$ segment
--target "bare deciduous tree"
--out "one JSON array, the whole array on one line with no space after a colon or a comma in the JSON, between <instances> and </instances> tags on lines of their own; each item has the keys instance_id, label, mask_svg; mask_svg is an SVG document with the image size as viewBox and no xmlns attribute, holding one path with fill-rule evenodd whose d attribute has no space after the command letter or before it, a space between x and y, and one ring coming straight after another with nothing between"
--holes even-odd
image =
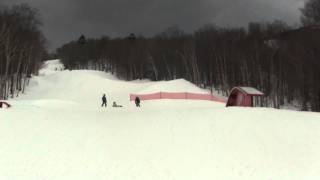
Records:
<instances>
[{"instance_id":1,"label":"bare deciduous tree","mask_svg":"<svg viewBox=\"0 0 320 180\"><path fill-rule=\"evenodd\" d=\"M305 26L314 25L320 25L320 0L308 0L305 4L303 8L301 8L302 15L301 18L302 22Z\"/></svg>"}]
</instances>

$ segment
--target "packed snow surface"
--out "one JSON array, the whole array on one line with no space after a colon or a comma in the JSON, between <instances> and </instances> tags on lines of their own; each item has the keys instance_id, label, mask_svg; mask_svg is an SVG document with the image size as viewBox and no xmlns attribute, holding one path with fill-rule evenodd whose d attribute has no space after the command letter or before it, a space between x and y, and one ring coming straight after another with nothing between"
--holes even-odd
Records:
<instances>
[{"instance_id":1,"label":"packed snow surface","mask_svg":"<svg viewBox=\"0 0 320 180\"><path fill-rule=\"evenodd\" d=\"M119 80L110 74L93 71L60 71L64 67L57 61L47 61L38 76L32 78L26 94L8 102L14 106L9 109L0 109L0 180L7 180L129 180L291 180L312 180L320 178L320 114L263 108L225 108L224 104L207 101L183 100L159 100L142 102L142 108L136 108L129 100L129 93L140 93L166 91L187 92L207 92L184 80L164 82L137 81L127 82ZM101 108L101 96L105 93L108 99L108 108ZM113 108L109 105L114 101L125 107Z\"/></svg>"}]
</instances>

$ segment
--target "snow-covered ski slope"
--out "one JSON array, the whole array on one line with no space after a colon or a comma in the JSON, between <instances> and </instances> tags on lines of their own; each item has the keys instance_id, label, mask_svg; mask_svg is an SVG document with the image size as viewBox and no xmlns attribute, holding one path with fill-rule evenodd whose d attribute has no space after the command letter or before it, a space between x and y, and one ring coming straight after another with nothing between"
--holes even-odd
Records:
<instances>
[{"instance_id":1,"label":"snow-covered ski slope","mask_svg":"<svg viewBox=\"0 0 320 180\"><path fill-rule=\"evenodd\" d=\"M172 91L206 92L183 80L179 80L167 82L157 82L139 81L129 82L121 81L109 74L92 71L55 71L56 67L60 69L61 64L57 61L48 61L38 76L33 78L26 94L14 100L9 101L14 107L10 109L0 109L0 180L7 180L134 180L311 180L320 179L320 114L261 108L225 108L224 104L207 101L181 100L159 100L142 102L142 107L138 109L129 100L129 93ZM107 93L108 103L108 108L100 108L100 100L103 93ZM110 101L117 101L123 108L110 108Z\"/></svg>"}]
</instances>

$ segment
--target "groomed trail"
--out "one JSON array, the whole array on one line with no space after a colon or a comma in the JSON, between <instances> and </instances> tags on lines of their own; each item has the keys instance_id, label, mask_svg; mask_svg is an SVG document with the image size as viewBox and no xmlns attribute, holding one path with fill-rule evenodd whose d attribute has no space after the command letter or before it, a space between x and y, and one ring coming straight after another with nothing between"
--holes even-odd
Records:
<instances>
[{"instance_id":1,"label":"groomed trail","mask_svg":"<svg viewBox=\"0 0 320 180\"><path fill-rule=\"evenodd\" d=\"M212 180L312 180L320 178L320 113L300 112L267 108L225 108L224 104L207 101L183 100L158 100L142 102L142 107L137 109L129 99L129 93L149 93L162 91L208 93L183 79L165 82L134 81L130 82L122 81L107 73L83 70L75 71L59 70L63 67L58 60L46 62L39 75L32 78L26 94L9 101L13 108L0 110L0 180L88 180ZM102 93L107 94L108 108L100 108ZM123 108L113 108L109 105L114 101L124 106Z\"/></svg>"}]
</instances>

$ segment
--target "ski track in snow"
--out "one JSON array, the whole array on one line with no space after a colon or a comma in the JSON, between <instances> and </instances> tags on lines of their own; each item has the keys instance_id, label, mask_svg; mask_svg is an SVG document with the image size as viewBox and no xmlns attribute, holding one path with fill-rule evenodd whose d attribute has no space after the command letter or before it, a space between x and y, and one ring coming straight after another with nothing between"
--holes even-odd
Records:
<instances>
[{"instance_id":1,"label":"ski track in snow","mask_svg":"<svg viewBox=\"0 0 320 180\"><path fill-rule=\"evenodd\" d=\"M72 179L115 180L200 180L302 180L320 179L320 114L263 108L225 108L224 104L207 101L181 100L159 100L142 102L142 107L137 109L129 99L129 93L149 93L161 91L170 91L175 92L184 91L204 93L205 91L182 79L166 82L133 81L129 82L122 81L107 73L92 71L54 71L64 68L58 60L46 62L38 77L33 77L25 95L9 101L14 107L10 109L0 109L0 180L68 180ZM107 93L108 108L100 108L102 93ZM111 108L112 100L124 106L123 108Z\"/></svg>"}]
</instances>

